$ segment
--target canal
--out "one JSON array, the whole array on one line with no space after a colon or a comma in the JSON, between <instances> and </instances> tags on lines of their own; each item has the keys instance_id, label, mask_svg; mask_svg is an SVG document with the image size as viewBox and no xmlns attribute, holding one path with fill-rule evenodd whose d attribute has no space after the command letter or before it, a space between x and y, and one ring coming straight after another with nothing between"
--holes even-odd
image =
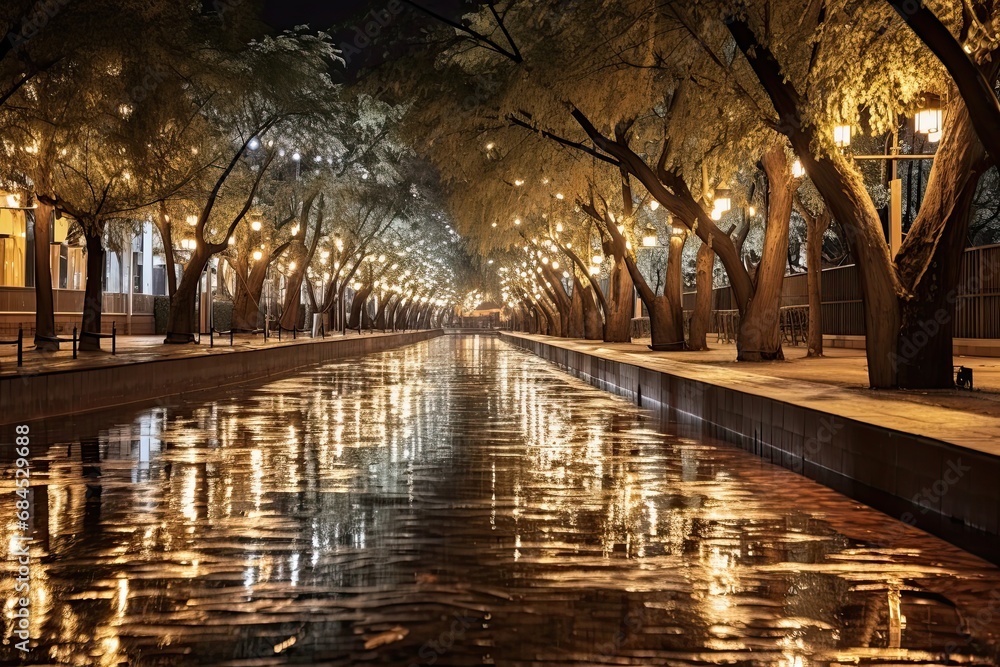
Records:
<instances>
[{"instance_id":1,"label":"canal","mask_svg":"<svg viewBox=\"0 0 1000 667\"><path fill-rule=\"evenodd\" d=\"M188 397L151 407L32 423L30 653L15 649L14 447L3 444L3 537L8 552L0 588L5 602L4 663L95 665L279 664L498 665L778 665L939 663L947 652L954 664L994 664L1000 623L1000 571L966 552L739 450L680 431L663 435L649 414L493 337L445 337L395 351L336 363L262 385Z\"/></svg>"}]
</instances>

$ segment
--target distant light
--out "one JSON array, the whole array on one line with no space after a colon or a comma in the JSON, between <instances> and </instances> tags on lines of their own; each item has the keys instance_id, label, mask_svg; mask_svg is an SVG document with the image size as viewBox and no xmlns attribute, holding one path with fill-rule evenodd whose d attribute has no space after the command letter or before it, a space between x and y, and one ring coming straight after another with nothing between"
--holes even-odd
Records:
<instances>
[{"instance_id":1,"label":"distant light","mask_svg":"<svg viewBox=\"0 0 1000 667\"><path fill-rule=\"evenodd\" d=\"M751 217L756 215L756 210L754 206L749 206L747 210L749 216L751 216Z\"/></svg>"},{"instance_id":2,"label":"distant light","mask_svg":"<svg viewBox=\"0 0 1000 667\"><path fill-rule=\"evenodd\" d=\"M263 253L259 250L255 250L252 255L254 260L257 261L261 260L263 256Z\"/></svg>"},{"instance_id":3,"label":"distant light","mask_svg":"<svg viewBox=\"0 0 1000 667\"><path fill-rule=\"evenodd\" d=\"M520 179L518 179L514 181L515 186L519 187L523 185L524 183L524 181Z\"/></svg>"},{"instance_id":4,"label":"distant light","mask_svg":"<svg viewBox=\"0 0 1000 667\"><path fill-rule=\"evenodd\" d=\"M256 150L260 148L260 141L256 138L252 138L248 144L248 148L251 150Z\"/></svg>"},{"instance_id":5,"label":"distant light","mask_svg":"<svg viewBox=\"0 0 1000 667\"><path fill-rule=\"evenodd\" d=\"M194 215L189 215L186 219L187 224L191 226L197 226L199 220L198 216Z\"/></svg>"},{"instance_id":6,"label":"distant light","mask_svg":"<svg viewBox=\"0 0 1000 667\"><path fill-rule=\"evenodd\" d=\"M792 166L792 171L793 177L798 178L805 176L805 170L800 160L796 159Z\"/></svg>"},{"instance_id":7,"label":"distant light","mask_svg":"<svg viewBox=\"0 0 1000 667\"><path fill-rule=\"evenodd\" d=\"M485 147L487 151L491 151L495 148L495 144L492 142L486 144L486 147Z\"/></svg>"},{"instance_id":8,"label":"distant light","mask_svg":"<svg viewBox=\"0 0 1000 667\"><path fill-rule=\"evenodd\" d=\"M495 228L497 227L497 223L495 222L493 222L491 226L491 227Z\"/></svg>"},{"instance_id":9,"label":"distant light","mask_svg":"<svg viewBox=\"0 0 1000 667\"><path fill-rule=\"evenodd\" d=\"M262 227L262 223L258 220L255 220L251 222L251 227L253 231L260 231Z\"/></svg>"},{"instance_id":10,"label":"distant light","mask_svg":"<svg viewBox=\"0 0 1000 667\"><path fill-rule=\"evenodd\" d=\"M292 160L297 162L301 160L301 156L299 152L294 152L292 155Z\"/></svg>"},{"instance_id":11,"label":"distant light","mask_svg":"<svg viewBox=\"0 0 1000 667\"><path fill-rule=\"evenodd\" d=\"M520 225L521 224L521 220L518 218L517 217L514 221L515 226L516 225Z\"/></svg>"},{"instance_id":12,"label":"distant light","mask_svg":"<svg viewBox=\"0 0 1000 667\"><path fill-rule=\"evenodd\" d=\"M650 203L650 209L654 211L658 210L658 209L660 205L658 201L653 199Z\"/></svg>"},{"instance_id":13,"label":"distant light","mask_svg":"<svg viewBox=\"0 0 1000 667\"><path fill-rule=\"evenodd\" d=\"M656 231L653 227L650 226L646 228L642 241L643 247L657 247L658 238L656 232Z\"/></svg>"},{"instance_id":14,"label":"distant light","mask_svg":"<svg viewBox=\"0 0 1000 667\"><path fill-rule=\"evenodd\" d=\"M558 193L555 195L558 200L562 200L564 199L564 195L562 193Z\"/></svg>"}]
</instances>

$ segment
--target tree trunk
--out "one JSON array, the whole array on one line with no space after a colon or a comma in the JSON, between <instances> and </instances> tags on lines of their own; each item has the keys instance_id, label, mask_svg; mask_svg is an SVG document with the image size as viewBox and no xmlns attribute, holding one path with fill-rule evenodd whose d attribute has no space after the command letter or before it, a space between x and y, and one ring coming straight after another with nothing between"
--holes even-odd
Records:
<instances>
[{"instance_id":1,"label":"tree trunk","mask_svg":"<svg viewBox=\"0 0 1000 667\"><path fill-rule=\"evenodd\" d=\"M707 335L711 325L711 319L713 307L714 285L714 270L715 254L710 245L703 242L698 250L696 262L696 298L690 326L688 346L690 350L708 350Z\"/></svg>"},{"instance_id":2,"label":"tree trunk","mask_svg":"<svg viewBox=\"0 0 1000 667\"><path fill-rule=\"evenodd\" d=\"M678 312L678 304L665 295L655 297L651 304L645 303L649 311L650 322L651 342L650 349L657 351L679 351L685 349L683 330L682 309Z\"/></svg>"},{"instance_id":3,"label":"tree trunk","mask_svg":"<svg viewBox=\"0 0 1000 667\"><path fill-rule=\"evenodd\" d=\"M360 291L355 294L352 300L350 315L348 323L348 328L357 329L362 325L362 310L368 298L372 291L372 287L363 287Z\"/></svg>"},{"instance_id":4,"label":"tree trunk","mask_svg":"<svg viewBox=\"0 0 1000 667\"><path fill-rule=\"evenodd\" d=\"M584 323L584 338L587 340L602 340L603 336L603 321L601 316L600 309L595 300L593 289L590 285L584 286L577 278L575 288L580 290L583 305Z\"/></svg>"},{"instance_id":5,"label":"tree trunk","mask_svg":"<svg viewBox=\"0 0 1000 667\"><path fill-rule=\"evenodd\" d=\"M164 252L164 259L165 265L168 296L172 298L176 292L177 287L176 270L176 262L172 245L172 228L167 211L166 202L160 202L156 219L155 224L160 234Z\"/></svg>"},{"instance_id":6,"label":"tree trunk","mask_svg":"<svg viewBox=\"0 0 1000 667\"><path fill-rule=\"evenodd\" d=\"M685 236L677 234L672 234L669 241L664 294L658 297L653 295L652 303L645 302L650 315L651 349L657 351L676 351L685 349L682 294L681 290L682 276L681 265Z\"/></svg>"},{"instance_id":7,"label":"tree trunk","mask_svg":"<svg viewBox=\"0 0 1000 667\"><path fill-rule=\"evenodd\" d=\"M244 330L253 331L258 329L261 313L260 301L267 272L267 262L263 260L254 263L249 273L244 280L245 266L242 262L232 268L237 272L236 291L234 296L233 327L238 330Z\"/></svg>"},{"instance_id":8,"label":"tree trunk","mask_svg":"<svg viewBox=\"0 0 1000 667\"><path fill-rule=\"evenodd\" d=\"M899 275L908 295L901 300L901 320L894 365L897 369L899 385L905 388L948 388L954 385L952 343L956 305L960 287L960 267L967 239L972 204L979 179L986 166L986 155L961 98L954 98L946 111L944 131L928 181L925 195L918 215L896 257Z\"/></svg>"},{"instance_id":9,"label":"tree trunk","mask_svg":"<svg viewBox=\"0 0 1000 667\"><path fill-rule=\"evenodd\" d=\"M737 343L737 361L754 362L784 359L781 343L780 314L782 287L786 265L790 219L794 192L793 183L783 144L766 151L761 159L768 179L767 223L761 261L757 271L757 278L754 295L741 319Z\"/></svg>"},{"instance_id":10,"label":"tree trunk","mask_svg":"<svg viewBox=\"0 0 1000 667\"><path fill-rule=\"evenodd\" d=\"M174 296L171 300L165 343L170 344L189 344L195 342L195 335L198 331L199 327L196 315L196 300L199 290L202 274L210 258L210 254L204 247L204 243L200 243L197 249L193 251L189 262L184 268L180 283Z\"/></svg>"},{"instance_id":11,"label":"tree trunk","mask_svg":"<svg viewBox=\"0 0 1000 667\"><path fill-rule=\"evenodd\" d=\"M582 286L578 280L574 278L574 283L572 292L570 316L568 326L567 336L571 338L585 338L585 309L584 300L585 296L583 293Z\"/></svg>"},{"instance_id":12,"label":"tree trunk","mask_svg":"<svg viewBox=\"0 0 1000 667\"><path fill-rule=\"evenodd\" d=\"M604 336L604 342L614 343L631 342L631 335L634 292L634 286L630 275L623 259L618 259L611 272L607 297L610 312L606 316Z\"/></svg>"},{"instance_id":13,"label":"tree trunk","mask_svg":"<svg viewBox=\"0 0 1000 667\"><path fill-rule=\"evenodd\" d=\"M105 253L101 230L95 229L99 225L95 224L83 224L87 253L87 272L79 349L83 351L96 351L101 349L100 343L102 339L85 334L102 334L103 287L102 283L105 267Z\"/></svg>"},{"instance_id":14,"label":"tree trunk","mask_svg":"<svg viewBox=\"0 0 1000 667\"><path fill-rule=\"evenodd\" d=\"M823 357L822 306L822 279L823 245L824 236L831 222L831 216L825 208L823 212L818 218L805 213L807 228L807 286L809 310L807 341L807 357Z\"/></svg>"},{"instance_id":15,"label":"tree trunk","mask_svg":"<svg viewBox=\"0 0 1000 667\"><path fill-rule=\"evenodd\" d=\"M52 338L56 336L50 253L51 249L51 227L55 208L38 200L37 207L33 212L34 216L33 226L34 230L34 289L36 302L35 313L35 350L56 351L60 344L42 338Z\"/></svg>"}]
</instances>

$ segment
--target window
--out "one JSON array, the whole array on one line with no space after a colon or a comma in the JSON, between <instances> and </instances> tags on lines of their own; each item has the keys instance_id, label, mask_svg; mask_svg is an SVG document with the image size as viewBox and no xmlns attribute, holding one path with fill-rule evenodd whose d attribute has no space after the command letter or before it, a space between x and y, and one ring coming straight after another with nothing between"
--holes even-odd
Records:
<instances>
[{"instance_id":1,"label":"window","mask_svg":"<svg viewBox=\"0 0 1000 667\"><path fill-rule=\"evenodd\" d=\"M28 251L27 226L27 219L24 210L0 209L0 230L3 234L0 238L0 286L13 286L22 287L27 285Z\"/></svg>"}]
</instances>

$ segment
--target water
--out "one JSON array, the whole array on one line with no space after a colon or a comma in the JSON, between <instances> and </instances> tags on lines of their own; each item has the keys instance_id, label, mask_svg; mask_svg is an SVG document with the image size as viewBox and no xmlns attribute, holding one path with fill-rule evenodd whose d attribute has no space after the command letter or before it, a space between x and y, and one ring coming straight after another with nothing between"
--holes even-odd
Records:
<instances>
[{"instance_id":1,"label":"water","mask_svg":"<svg viewBox=\"0 0 1000 667\"><path fill-rule=\"evenodd\" d=\"M531 665L763 664L796 667L833 663L892 664L937 662L947 647L956 663L993 664L1000 621L1000 577L996 568L963 551L724 444L660 435L647 414L493 338L442 338L398 351L337 363L269 384L137 411L60 420L33 426L34 476L30 663L88 665L284 664ZM10 536L15 524L0 520L8 556L0 591L7 602L2 657L15 664L21 657L11 644L14 574ZM13 447L1 446L4 473L0 510L14 515Z\"/></svg>"}]
</instances>

